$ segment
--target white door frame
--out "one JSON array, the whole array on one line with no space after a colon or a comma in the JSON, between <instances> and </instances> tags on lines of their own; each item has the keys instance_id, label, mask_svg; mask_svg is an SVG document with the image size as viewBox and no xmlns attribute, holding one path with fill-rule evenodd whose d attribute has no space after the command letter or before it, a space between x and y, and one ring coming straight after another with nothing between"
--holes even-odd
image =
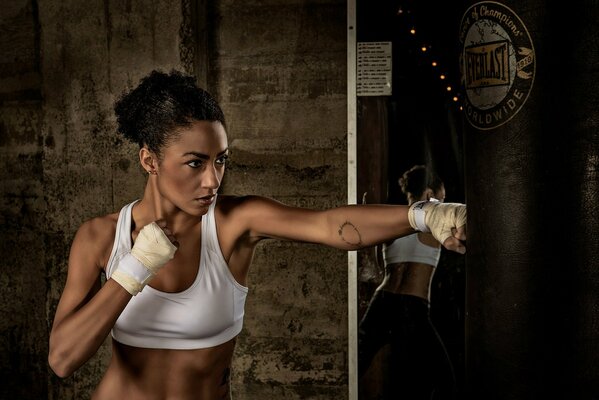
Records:
<instances>
[{"instance_id":1,"label":"white door frame","mask_svg":"<svg viewBox=\"0 0 599 400\"><path fill-rule=\"evenodd\" d=\"M356 0L347 0L347 125L347 188L348 204L356 204L357 200L357 106L356 85L357 69L356 12ZM349 251L348 256L348 376L348 400L358 400L358 285L357 251Z\"/></svg>"}]
</instances>

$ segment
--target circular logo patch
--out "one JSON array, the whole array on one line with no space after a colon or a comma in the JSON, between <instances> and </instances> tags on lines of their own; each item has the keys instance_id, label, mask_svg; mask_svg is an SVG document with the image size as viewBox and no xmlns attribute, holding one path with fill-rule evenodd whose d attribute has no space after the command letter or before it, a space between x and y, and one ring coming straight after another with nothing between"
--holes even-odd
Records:
<instances>
[{"instance_id":1,"label":"circular logo patch","mask_svg":"<svg viewBox=\"0 0 599 400\"><path fill-rule=\"evenodd\" d=\"M460 64L462 85L464 92L464 112L469 123L476 128L483 130L493 129L506 123L516 115L528 98L534 81L535 69L535 52L529 33L520 18L510 9L504 5L496 2L480 2L469 7L462 18L459 35L461 46Z\"/></svg>"}]
</instances>

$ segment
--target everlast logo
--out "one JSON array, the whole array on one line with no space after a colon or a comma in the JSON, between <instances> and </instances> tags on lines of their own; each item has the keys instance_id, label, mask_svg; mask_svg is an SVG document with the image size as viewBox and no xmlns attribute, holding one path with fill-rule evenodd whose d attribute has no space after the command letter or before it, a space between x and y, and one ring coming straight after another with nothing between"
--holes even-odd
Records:
<instances>
[{"instance_id":1,"label":"everlast logo","mask_svg":"<svg viewBox=\"0 0 599 400\"><path fill-rule=\"evenodd\" d=\"M535 64L534 49L529 35L524 25L514 12L502 4L494 2L480 2L471 6L463 16L460 28L460 41L462 45L462 53L460 59L463 87L466 95L464 105L467 120L475 127L482 130L493 129L509 121L520 109L529 95L534 79Z\"/></svg>"},{"instance_id":2,"label":"everlast logo","mask_svg":"<svg viewBox=\"0 0 599 400\"><path fill-rule=\"evenodd\" d=\"M478 88L502 85L509 85L509 72L508 41L501 42L491 43L481 46L477 45L466 48L464 53L466 69L465 73L466 89Z\"/></svg>"}]
</instances>

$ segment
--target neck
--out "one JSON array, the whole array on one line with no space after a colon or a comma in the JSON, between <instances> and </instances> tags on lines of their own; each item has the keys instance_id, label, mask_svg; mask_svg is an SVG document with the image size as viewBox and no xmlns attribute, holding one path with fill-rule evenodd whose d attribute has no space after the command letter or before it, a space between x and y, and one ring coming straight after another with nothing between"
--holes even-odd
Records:
<instances>
[{"instance_id":1,"label":"neck","mask_svg":"<svg viewBox=\"0 0 599 400\"><path fill-rule=\"evenodd\" d=\"M178 208L172 203L161 195L158 189L155 175L148 176L148 178L142 199L139 203L139 214L140 220L146 224L158 220L162 220L166 221L168 227L174 233L186 231L194 226L202 220L186 213Z\"/></svg>"}]
</instances>

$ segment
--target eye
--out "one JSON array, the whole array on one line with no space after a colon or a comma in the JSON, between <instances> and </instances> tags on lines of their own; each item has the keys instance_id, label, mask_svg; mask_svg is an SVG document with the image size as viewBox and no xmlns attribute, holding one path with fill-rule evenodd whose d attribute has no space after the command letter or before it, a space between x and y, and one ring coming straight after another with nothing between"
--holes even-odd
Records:
<instances>
[{"instance_id":1,"label":"eye","mask_svg":"<svg viewBox=\"0 0 599 400\"><path fill-rule=\"evenodd\" d=\"M202 160L196 159L197 160L192 160L186 163L186 164L192 168L200 168L198 167L202 166L203 162Z\"/></svg>"},{"instance_id":2,"label":"eye","mask_svg":"<svg viewBox=\"0 0 599 400\"><path fill-rule=\"evenodd\" d=\"M224 165L228 159L229 157L229 155L227 154L225 154L215 160L216 164L220 165Z\"/></svg>"}]
</instances>

